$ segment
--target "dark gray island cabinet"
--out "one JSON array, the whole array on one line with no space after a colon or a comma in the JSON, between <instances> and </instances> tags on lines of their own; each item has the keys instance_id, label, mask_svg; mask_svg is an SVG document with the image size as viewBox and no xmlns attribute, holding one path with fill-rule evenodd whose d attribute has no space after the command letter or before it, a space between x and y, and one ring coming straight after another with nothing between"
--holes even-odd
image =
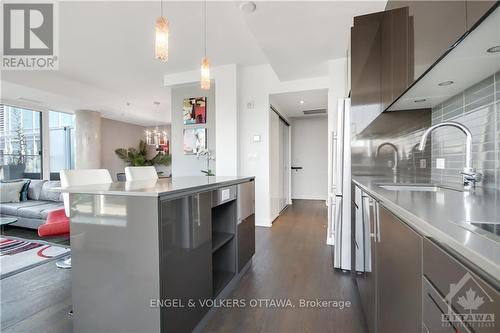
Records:
<instances>
[{"instance_id":1,"label":"dark gray island cabinet","mask_svg":"<svg viewBox=\"0 0 500 333\"><path fill-rule=\"evenodd\" d=\"M210 310L213 300L228 293L250 266L255 249L254 181L252 177L239 178L231 177L182 177L155 181L145 181L64 188L58 189L69 194L71 211L72 282L73 324L75 332L189 332L198 327Z\"/></svg>"}]
</instances>

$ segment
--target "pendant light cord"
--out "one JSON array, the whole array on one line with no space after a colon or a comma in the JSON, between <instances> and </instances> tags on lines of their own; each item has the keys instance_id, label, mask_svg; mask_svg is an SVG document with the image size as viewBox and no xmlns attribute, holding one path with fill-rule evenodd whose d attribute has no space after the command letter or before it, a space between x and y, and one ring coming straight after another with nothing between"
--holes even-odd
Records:
<instances>
[{"instance_id":1,"label":"pendant light cord","mask_svg":"<svg viewBox=\"0 0 500 333\"><path fill-rule=\"evenodd\" d=\"M207 51L207 0L205 0L204 3L204 56L206 59Z\"/></svg>"},{"instance_id":2,"label":"pendant light cord","mask_svg":"<svg viewBox=\"0 0 500 333\"><path fill-rule=\"evenodd\" d=\"M163 16L163 0L160 0L161 15L162 18Z\"/></svg>"}]
</instances>

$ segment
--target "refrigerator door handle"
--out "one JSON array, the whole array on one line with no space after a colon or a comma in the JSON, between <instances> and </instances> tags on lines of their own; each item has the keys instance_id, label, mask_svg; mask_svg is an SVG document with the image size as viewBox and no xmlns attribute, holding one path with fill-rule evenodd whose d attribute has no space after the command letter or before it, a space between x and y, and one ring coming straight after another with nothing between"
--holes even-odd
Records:
<instances>
[{"instance_id":1,"label":"refrigerator door handle","mask_svg":"<svg viewBox=\"0 0 500 333\"><path fill-rule=\"evenodd\" d=\"M381 242L380 227L380 218L379 207L379 203L377 202L375 202L375 210L376 226L375 224L376 230L376 238L379 243Z\"/></svg>"},{"instance_id":2,"label":"refrigerator door handle","mask_svg":"<svg viewBox=\"0 0 500 333\"><path fill-rule=\"evenodd\" d=\"M335 179L335 173L333 169L336 165L337 161L337 155L336 157L337 151L337 142L338 140L336 132L332 131L331 133L332 137L331 146L331 160L332 158L331 165L331 171L330 169L331 175L331 179L330 190L334 193L336 193L336 191L338 179Z\"/></svg>"}]
</instances>

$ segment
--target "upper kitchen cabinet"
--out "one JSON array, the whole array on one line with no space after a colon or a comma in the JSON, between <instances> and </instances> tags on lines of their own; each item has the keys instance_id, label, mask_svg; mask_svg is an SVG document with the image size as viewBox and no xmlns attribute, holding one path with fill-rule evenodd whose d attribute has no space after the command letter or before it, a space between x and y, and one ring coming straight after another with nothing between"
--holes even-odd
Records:
<instances>
[{"instance_id":1,"label":"upper kitchen cabinet","mask_svg":"<svg viewBox=\"0 0 500 333\"><path fill-rule=\"evenodd\" d=\"M408 8L399 8L397 9L360 16L354 18L354 25L351 30L351 100L353 127L357 134L361 131L396 99L409 86L412 69L409 54L411 47L408 42L409 19Z\"/></svg>"},{"instance_id":2,"label":"upper kitchen cabinet","mask_svg":"<svg viewBox=\"0 0 500 333\"><path fill-rule=\"evenodd\" d=\"M497 1L466 1L467 9L466 13L467 17L467 28L468 30L484 15L491 9L496 2Z\"/></svg>"},{"instance_id":3,"label":"upper kitchen cabinet","mask_svg":"<svg viewBox=\"0 0 500 333\"><path fill-rule=\"evenodd\" d=\"M486 9L486 16L481 16L480 21L476 21L463 38L440 57L439 61L435 63L415 82L389 107L387 111L395 111L433 108L459 94L476 84L500 71L500 14L499 1L493 7Z\"/></svg>"},{"instance_id":4,"label":"upper kitchen cabinet","mask_svg":"<svg viewBox=\"0 0 500 333\"><path fill-rule=\"evenodd\" d=\"M397 8L407 8L409 12L408 43L411 53L408 53L409 61L412 65L409 75L409 85L418 78L467 31L466 1L389 1L385 10L391 10ZM406 54L395 54L396 57L404 57Z\"/></svg>"},{"instance_id":5,"label":"upper kitchen cabinet","mask_svg":"<svg viewBox=\"0 0 500 333\"><path fill-rule=\"evenodd\" d=\"M381 73L380 69L381 59L381 39L380 27L382 20L383 12L359 16L354 18L354 24L351 30L351 101L353 129L355 132L359 132L365 127L383 111L381 103Z\"/></svg>"},{"instance_id":6,"label":"upper kitchen cabinet","mask_svg":"<svg viewBox=\"0 0 500 333\"><path fill-rule=\"evenodd\" d=\"M391 10L385 11L381 17L380 32L381 51L380 76L380 83L382 110L385 110L396 98L400 96L413 81L413 63L412 59L413 49L413 45L409 37L411 34L411 23L408 6Z\"/></svg>"}]
</instances>

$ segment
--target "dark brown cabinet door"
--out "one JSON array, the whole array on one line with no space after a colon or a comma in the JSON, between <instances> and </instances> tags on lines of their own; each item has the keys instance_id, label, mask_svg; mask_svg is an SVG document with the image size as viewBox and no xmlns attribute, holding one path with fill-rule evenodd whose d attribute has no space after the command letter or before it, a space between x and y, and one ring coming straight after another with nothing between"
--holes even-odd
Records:
<instances>
[{"instance_id":1,"label":"dark brown cabinet door","mask_svg":"<svg viewBox=\"0 0 500 333\"><path fill-rule=\"evenodd\" d=\"M395 332L420 332L422 325L422 237L397 218L380 204L379 206L379 235L376 254L378 293L378 331L386 333Z\"/></svg>"},{"instance_id":2,"label":"dark brown cabinet door","mask_svg":"<svg viewBox=\"0 0 500 333\"><path fill-rule=\"evenodd\" d=\"M381 92L382 108L385 109L398 97L402 94L405 89L410 85L410 74L413 78L413 65L410 61L409 51L410 51L409 11L408 7L404 7L384 12L381 27Z\"/></svg>"},{"instance_id":3,"label":"dark brown cabinet door","mask_svg":"<svg viewBox=\"0 0 500 333\"><path fill-rule=\"evenodd\" d=\"M476 1L470 0L466 2L467 6L467 13L466 11L467 19L467 29L470 29L494 4L498 1Z\"/></svg>"},{"instance_id":4,"label":"dark brown cabinet door","mask_svg":"<svg viewBox=\"0 0 500 333\"><path fill-rule=\"evenodd\" d=\"M413 64L413 76L409 78L410 83L414 81L419 77L465 33L467 29L466 10L467 5L466 1L388 1L388 3L385 10L408 7L410 19L409 34L410 48L413 52L409 54L410 60Z\"/></svg>"},{"instance_id":5,"label":"dark brown cabinet door","mask_svg":"<svg viewBox=\"0 0 500 333\"><path fill-rule=\"evenodd\" d=\"M354 25L351 30L351 105L353 122L355 123L354 131L359 132L382 112L381 105L380 76L380 63L381 51L380 26L384 12L377 13L360 16L354 18ZM356 123L357 118L360 123Z\"/></svg>"}]
</instances>

